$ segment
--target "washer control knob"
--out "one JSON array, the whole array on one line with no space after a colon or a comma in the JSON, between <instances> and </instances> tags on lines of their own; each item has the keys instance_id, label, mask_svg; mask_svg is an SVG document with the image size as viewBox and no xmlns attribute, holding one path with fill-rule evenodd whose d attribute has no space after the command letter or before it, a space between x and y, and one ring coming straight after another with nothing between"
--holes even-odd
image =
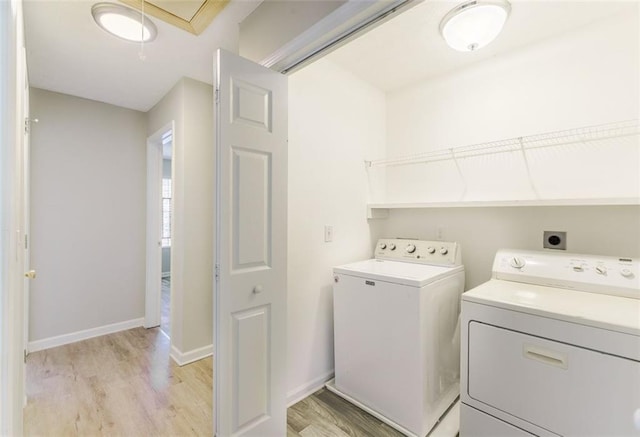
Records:
<instances>
[{"instance_id":1,"label":"washer control knob","mask_svg":"<svg viewBox=\"0 0 640 437\"><path fill-rule=\"evenodd\" d=\"M448 253L448 249L444 247L442 247L439 252L443 255L447 255Z\"/></svg>"},{"instance_id":2,"label":"washer control knob","mask_svg":"<svg viewBox=\"0 0 640 437\"><path fill-rule=\"evenodd\" d=\"M584 270L584 269L583 265L576 265L572 267L575 272L583 272Z\"/></svg>"},{"instance_id":3,"label":"washer control knob","mask_svg":"<svg viewBox=\"0 0 640 437\"><path fill-rule=\"evenodd\" d=\"M434 250L436 249L432 247L428 247L427 250L428 253L430 254L434 254L436 250Z\"/></svg>"},{"instance_id":4,"label":"washer control knob","mask_svg":"<svg viewBox=\"0 0 640 437\"><path fill-rule=\"evenodd\" d=\"M380 243L379 248L383 250L387 248L387 244L383 242L384 243Z\"/></svg>"},{"instance_id":5,"label":"washer control knob","mask_svg":"<svg viewBox=\"0 0 640 437\"><path fill-rule=\"evenodd\" d=\"M621 275L626 278L631 278L634 276L633 272L629 269L625 269L627 268L623 269L620 272Z\"/></svg>"},{"instance_id":6,"label":"washer control knob","mask_svg":"<svg viewBox=\"0 0 640 437\"><path fill-rule=\"evenodd\" d=\"M601 275L605 275L607 274L607 270L605 266L596 266L595 269L596 273Z\"/></svg>"},{"instance_id":7,"label":"washer control knob","mask_svg":"<svg viewBox=\"0 0 640 437\"><path fill-rule=\"evenodd\" d=\"M511 257L510 263L511 267L518 269L522 269L525 265L526 263L524 259L517 257L513 257L512 259Z\"/></svg>"},{"instance_id":8,"label":"washer control knob","mask_svg":"<svg viewBox=\"0 0 640 437\"><path fill-rule=\"evenodd\" d=\"M393 251L396 249L396 245L392 243L389 244L389 249Z\"/></svg>"},{"instance_id":9,"label":"washer control knob","mask_svg":"<svg viewBox=\"0 0 640 437\"><path fill-rule=\"evenodd\" d=\"M405 248L406 252L410 254L415 252L416 250L416 246L414 244L410 244Z\"/></svg>"}]
</instances>

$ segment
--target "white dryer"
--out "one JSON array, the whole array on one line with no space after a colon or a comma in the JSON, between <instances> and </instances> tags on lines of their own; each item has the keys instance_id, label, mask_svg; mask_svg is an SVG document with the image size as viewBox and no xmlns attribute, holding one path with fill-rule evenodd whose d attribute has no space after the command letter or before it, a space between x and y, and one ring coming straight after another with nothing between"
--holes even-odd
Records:
<instances>
[{"instance_id":1,"label":"white dryer","mask_svg":"<svg viewBox=\"0 0 640 437\"><path fill-rule=\"evenodd\" d=\"M424 437L459 396L459 328L460 297L464 289L464 273L459 245L452 242L409 240L404 239L381 239L376 246L375 259L334 267L334 310L335 382L327 385L329 389L368 411L406 435Z\"/></svg>"},{"instance_id":2,"label":"white dryer","mask_svg":"<svg viewBox=\"0 0 640 437\"><path fill-rule=\"evenodd\" d=\"M482 436L640 436L640 261L631 259L560 253L502 250L496 254L491 280L463 294L462 300L461 411L461 437Z\"/></svg>"}]
</instances>

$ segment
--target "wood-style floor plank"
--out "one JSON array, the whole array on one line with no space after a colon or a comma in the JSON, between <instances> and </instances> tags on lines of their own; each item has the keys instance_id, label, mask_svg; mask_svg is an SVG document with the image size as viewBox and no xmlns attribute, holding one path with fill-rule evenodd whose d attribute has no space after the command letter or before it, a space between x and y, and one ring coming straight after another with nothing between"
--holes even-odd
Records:
<instances>
[{"instance_id":1,"label":"wood-style floor plank","mask_svg":"<svg viewBox=\"0 0 640 437\"><path fill-rule=\"evenodd\" d=\"M311 426L325 425L325 428L334 426L338 428L345 434L352 437L402 437L403 435L364 411L358 408L331 392L323 388L289 408L288 417L289 422L300 435L304 435L304 431Z\"/></svg>"},{"instance_id":2,"label":"wood-style floor plank","mask_svg":"<svg viewBox=\"0 0 640 437\"><path fill-rule=\"evenodd\" d=\"M349 437L349 434L343 432L340 428L333 424L329 422L321 422L317 423L313 423L299 433L301 437Z\"/></svg>"},{"instance_id":3,"label":"wood-style floor plank","mask_svg":"<svg viewBox=\"0 0 640 437\"><path fill-rule=\"evenodd\" d=\"M27 359L27 405L25 409L25 436L96 436L100 435L139 436L209 436L213 435L212 422L212 359L208 358L182 367L177 366L169 358L169 340L157 329L134 329L30 354Z\"/></svg>"},{"instance_id":4,"label":"wood-style floor plank","mask_svg":"<svg viewBox=\"0 0 640 437\"><path fill-rule=\"evenodd\" d=\"M30 354L27 358L27 402L24 427L25 436L65 437L70 436L213 436L213 397L212 393L213 371L213 359L208 358L180 367L169 358L170 341L159 329L136 328ZM327 390L322 389L287 409L287 437L399 437L401 434Z\"/></svg>"}]
</instances>

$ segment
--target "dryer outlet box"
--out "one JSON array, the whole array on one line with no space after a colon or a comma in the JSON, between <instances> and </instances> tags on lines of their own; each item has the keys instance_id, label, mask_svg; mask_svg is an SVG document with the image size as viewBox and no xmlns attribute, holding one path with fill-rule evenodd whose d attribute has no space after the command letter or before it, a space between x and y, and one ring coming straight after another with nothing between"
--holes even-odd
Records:
<instances>
[{"instance_id":1,"label":"dryer outlet box","mask_svg":"<svg viewBox=\"0 0 640 437\"><path fill-rule=\"evenodd\" d=\"M562 250L566 250L567 246L567 233L564 231L543 231L543 248L550 249Z\"/></svg>"}]
</instances>

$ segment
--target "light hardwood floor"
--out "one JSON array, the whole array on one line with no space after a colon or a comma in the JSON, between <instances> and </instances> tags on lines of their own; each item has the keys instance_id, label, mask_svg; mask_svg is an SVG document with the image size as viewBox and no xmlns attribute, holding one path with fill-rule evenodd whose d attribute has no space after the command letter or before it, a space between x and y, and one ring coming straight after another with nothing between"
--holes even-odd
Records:
<instances>
[{"instance_id":1,"label":"light hardwood floor","mask_svg":"<svg viewBox=\"0 0 640 437\"><path fill-rule=\"evenodd\" d=\"M212 436L212 359L208 358L180 368L169 357L169 340L157 329L138 328L30 354L27 360L27 402L24 427L26 436L87 436L110 435L133 436L185 435Z\"/></svg>"},{"instance_id":2,"label":"light hardwood floor","mask_svg":"<svg viewBox=\"0 0 640 437\"><path fill-rule=\"evenodd\" d=\"M138 328L30 354L27 359L27 402L24 427L26 436L212 436L212 358L207 358L182 367L177 366L169 357L169 339L157 328L151 329ZM370 437L401 437L399 433L365 412L358 409L327 390L322 389L288 409L288 437Z\"/></svg>"},{"instance_id":3,"label":"light hardwood floor","mask_svg":"<svg viewBox=\"0 0 640 437\"><path fill-rule=\"evenodd\" d=\"M333 393L323 388L312 395L299 402L288 409L288 437L404 437L399 432L367 413L357 408Z\"/></svg>"}]
</instances>

